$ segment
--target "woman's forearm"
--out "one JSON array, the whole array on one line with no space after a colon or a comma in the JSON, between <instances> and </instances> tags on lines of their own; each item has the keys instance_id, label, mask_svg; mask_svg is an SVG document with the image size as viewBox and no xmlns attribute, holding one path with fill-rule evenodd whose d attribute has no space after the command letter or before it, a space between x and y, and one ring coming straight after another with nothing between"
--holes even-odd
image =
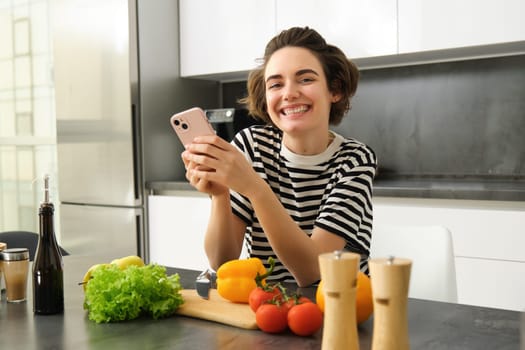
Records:
<instances>
[{"instance_id":1,"label":"woman's forearm","mask_svg":"<svg viewBox=\"0 0 525 350\"><path fill-rule=\"evenodd\" d=\"M232 214L228 191L227 193L212 197L211 212L205 237L204 243L205 249L211 268L216 269L223 263L230 260L239 258L240 253L242 249L243 235L244 231L239 226Z\"/></svg>"},{"instance_id":2,"label":"woman's forearm","mask_svg":"<svg viewBox=\"0 0 525 350\"><path fill-rule=\"evenodd\" d=\"M277 256L288 269L294 277L300 286L306 286L320 279L318 260L318 255L323 252L337 249L341 249L344 244L341 240L331 241L327 244L312 240L293 220L268 185L263 186L258 186L257 191L253 191L249 196L251 203L268 240ZM334 247L334 243L340 244L342 247Z\"/></svg>"}]
</instances>

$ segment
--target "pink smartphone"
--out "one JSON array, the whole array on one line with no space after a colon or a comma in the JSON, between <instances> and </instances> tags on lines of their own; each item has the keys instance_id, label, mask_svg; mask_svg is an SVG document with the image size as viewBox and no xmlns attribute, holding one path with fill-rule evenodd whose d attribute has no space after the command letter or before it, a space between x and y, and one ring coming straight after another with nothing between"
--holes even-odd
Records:
<instances>
[{"instance_id":1,"label":"pink smartphone","mask_svg":"<svg viewBox=\"0 0 525 350\"><path fill-rule=\"evenodd\" d=\"M201 108L195 107L188 110L173 115L170 119L170 123L183 145L186 145L191 143L195 137L206 135L214 135L215 131L209 122L204 112Z\"/></svg>"}]
</instances>

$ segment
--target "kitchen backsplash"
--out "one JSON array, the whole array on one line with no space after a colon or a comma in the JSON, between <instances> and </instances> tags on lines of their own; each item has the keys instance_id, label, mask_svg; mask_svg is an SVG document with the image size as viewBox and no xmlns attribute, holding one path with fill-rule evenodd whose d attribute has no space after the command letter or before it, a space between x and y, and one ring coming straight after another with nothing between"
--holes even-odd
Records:
<instances>
[{"instance_id":1,"label":"kitchen backsplash","mask_svg":"<svg viewBox=\"0 0 525 350\"><path fill-rule=\"evenodd\" d=\"M353 100L352 109L342 123L333 129L346 136L354 137L372 146L378 155L383 175L404 176L469 177L492 178L497 177L525 179L525 55L398 67L362 71L357 93ZM223 105L227 107L236 105L236 100L245 94L245 81L222 84Z\"/></svg>"}]
</instances>

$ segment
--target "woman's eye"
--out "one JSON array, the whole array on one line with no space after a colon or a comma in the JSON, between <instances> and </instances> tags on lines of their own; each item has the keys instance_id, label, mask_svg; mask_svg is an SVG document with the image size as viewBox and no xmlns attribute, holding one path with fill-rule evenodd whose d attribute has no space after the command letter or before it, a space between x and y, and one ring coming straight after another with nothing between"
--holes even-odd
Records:
<instances>
[{"instance_id":1,"label":"woman's eye","mask_svg":"<svg viewBox=\"0 0 525 350\"><path fill-rule=\"evenodd\" d=\"M314 81L314 79L309 77L307 77L300 79L300 82L303 83L309 83Z\"/></svg>"},{"instance_id":2,"label":"woman's eye","mask_svg":"<svg viewBox=\"0 0 525 350\"><path fill-rule=\"evenodd\" d=\"M267 85L267 89L275 89L280 87L282 85L279 83L272 83Z\"/></svg>"}]
</instances>

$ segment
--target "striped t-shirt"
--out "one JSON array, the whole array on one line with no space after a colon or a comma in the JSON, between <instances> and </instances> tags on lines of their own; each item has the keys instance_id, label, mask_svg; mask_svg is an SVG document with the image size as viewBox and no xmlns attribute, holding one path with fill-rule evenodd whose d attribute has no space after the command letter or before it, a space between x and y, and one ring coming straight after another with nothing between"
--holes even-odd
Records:
<instances>
[{"instance_id":1,"label":"striped t-shirt","mask_svg":"<svg viewBox=\"0 0 525 350\"><path fill-rule=\"evenodd\" d=\"M322 228L345 239L345 250L361 254L360 269L368 274L368 259L372 228L372 183L376 169L376 157L372 149L357 140L344 138L337 134L327 149L321 155L305 156L292 153L282 143L282 132L273 126L253 126L239 132L232 142L246 157L256 171L268 184L293 219L307 235L311 235L314 226ZM276 281L286 281L293 282L294 278L276 256L271 247L249 200L237 192L231 191L231 202L233 213L242 219L247 225L245 236L246 247L249 257L259 257L267 267L270 255L276 260L275 269L270 279Z\"/></svg>"}]
</instances>

